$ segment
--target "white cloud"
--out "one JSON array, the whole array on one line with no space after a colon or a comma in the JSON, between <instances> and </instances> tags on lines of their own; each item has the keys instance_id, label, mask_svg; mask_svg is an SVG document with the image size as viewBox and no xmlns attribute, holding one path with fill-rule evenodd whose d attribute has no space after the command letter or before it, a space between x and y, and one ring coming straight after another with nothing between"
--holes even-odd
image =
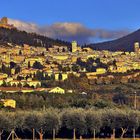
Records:
<instances>
[{"instance_id":1,"label":"white cloud","mask_svg":"<svg viewBox=\"0 0 140 140\"><path fill-rule=\"evenodd\" d=\"M94 40L94 38L105 39L112 39L121 37L129 33L129 31L127 30L116 30L116 31L101 29L92 29L88 28L83 25L79 23L70 23L66 22L62 23L56 23L49 26L48 25L44 26L41 27L37 25L38 24L24 22L19 20L9 19L9 24L12 24L20 30L24 30L28 32L35 32L42 35L45 35L52 38L56 38L68 41L76 40L80 43L89 43L90 39Z\"/></svg>"},{"instance_id":2,"label":"white cloud","mask_svg":"<svg viewBox=\"0 0 140 140\"><path fill-rule=\"evenodd\" d=\"M11 24L12 24L20 30L23 30L29 32L38 32L38 26L37 25L33 23L29 23L18 20L10 19L8 19L8 23Z\"/></svg>"}]
</instances>

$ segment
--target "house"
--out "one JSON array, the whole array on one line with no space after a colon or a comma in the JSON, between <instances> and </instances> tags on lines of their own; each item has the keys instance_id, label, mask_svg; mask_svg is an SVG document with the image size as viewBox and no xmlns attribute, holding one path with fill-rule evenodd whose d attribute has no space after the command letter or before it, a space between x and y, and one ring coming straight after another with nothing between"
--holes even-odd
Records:
<instances>
[{"instance_id":1,"label":"house","mask_svg":"<svg viewBox=\"0 0 140 140\"><path fill-rule=\"evenodd\" d=\"M3 83L3 80L0 79L0 87Z\"/></svg>"},{"instance_id":2,"label":"house","mask_svg":"<svg viewBox=\"0 0 140 140\"><path fill-rule=\"evenodd\" d=\"M5 73L0 73L0 79L4 79L8 77L9 76Z\"/></svg>"},{"instance_id":3,"label":"house","mask_svg":"<svg viewBox=\"0 0 140 140\"><path fill-rule=\"evenodd\" d=\"M84 95L88 95L87 94L86 92L82 92L78 94Z\"/></svg>"},{"instance_id":4,"label":"house","mask_svg":"<svg viewBox=\"0 0 140 140\"><path fill-rule=\"evenodd\" d=\"M59 87L56 87L54 88L50 90L49 89L49 93L56 93L65 94L65 90Z\"/></svg>"},{"instance_id":5,"label":"house","mask_svg":"<svg viewBox=\"0 0 140 140\"><path fill-rule=\"evenodd\" d=\"M1 100L3 103L4 107L7 107L16 108L16 101L12 99L1 99Z\"/></svg>"},{"instance_id":6,"label":"house","mask_svg":"<svg viewBox=\"0 0 140 140\"><path fill-rule=\"evenodd\" d=\"M27 84L31 87L38 88L36 87L41 87L41 82L37 80L27 80Z\"/></svg>"},{"instance_id":7,"label":"house","mask_svg":"<svg viewBox=\"0 0 140 140\"><path fill-rule=\"evenodd\" d=\"M61 80L63 81L67 79L68 78L68 74L66 73L62 73L61 76L62 74L62 79ZM59 81L59 73L55 74L55 80L58 81Z\"/></svg>"},{"instance_id":8,"label":"house","mask_svg":"<svg viewBox=\"0 0 140 140\"><path fill-rule=\"evenodd\" d=\"M25 59L25 63L28 67L29 62L31 67L33 66L35 62L40 62L43 66L43 58L39 57L30 57Z\"/></svg>"},{"instance_id":9,"label":"house","mask_svg":"<svg viewBox=\"0 0 140 140\"><path fill-rule=\"evenodd\" d=\"M34 89L30 88L22 88L21 91L23 93L31 93L35 91Z\"/></svg>"}]
</instances>

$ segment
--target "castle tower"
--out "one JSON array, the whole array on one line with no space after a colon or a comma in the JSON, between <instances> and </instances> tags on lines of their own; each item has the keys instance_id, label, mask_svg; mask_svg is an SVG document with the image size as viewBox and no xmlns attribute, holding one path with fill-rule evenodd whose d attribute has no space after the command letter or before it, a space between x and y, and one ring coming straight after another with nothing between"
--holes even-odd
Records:
<instances>
[{"instance_id":1,"label":"castle tower","mask_svg":"<svg viewBox=\"0 0 140 140\"><path fill-rule=\"evenodd\" d=\"M73 53L77 51L78 48L77 43L76 41L72 41L72 51Z\"/></svg>"},{"instance_id":2,"label":"castle tower","mask_svg":"<svg viewBox=\"0 0 140 140\"><path fill-rule=\"evenodd\" d=\"M8 18L6 17L4 17L0 19L0 27L11 29L14 29L15 28L14 25L12 25L8 24Z\"/></svg>"},{"instance_id":3,"label":"castle tower","mask_svg":"<svg viewBox=\"0 0 140 140\"><path fill-rule=\"evenodd\" d=\"M7 25L8 23L8 18L7 17L3 17L1 20L1 23Z\"/></svg>"},{"instance_id":4,"label":"castle tower","mask_svg":"<svg viewBox=\"0 0 140 140\"><path fill-rule=\"evenodd\" d=\"M139 42L135 42L134 45L134 52L138 53L139 51Z\"/></svg>"}]
</instances>

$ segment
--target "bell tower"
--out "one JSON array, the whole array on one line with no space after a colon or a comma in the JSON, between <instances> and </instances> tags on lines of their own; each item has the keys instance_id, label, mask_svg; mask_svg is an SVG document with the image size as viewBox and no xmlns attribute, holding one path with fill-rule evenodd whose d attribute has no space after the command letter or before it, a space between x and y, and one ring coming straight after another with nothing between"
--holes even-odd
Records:
<instances>
[{"instance_id":1,"label":"bell tower","mask_svg":"<svg viewBox=\"0 0 140 140\"><path fill-rule=\"evenodd\" d=\"M139 42L135 42L134 45L134 52L138 53L140 49L139 48Z\"/></svg>"},{"instance_id":2,"label":"bell tower","mask_svg":"<svg viewBox=\"0 0 140 140\"><path fill-rule=\"evenodd\" d=\"M76 41L72 41L72 51L73 53L77 51L78 49L77 42Z\"/></svg>"}]
</instances>

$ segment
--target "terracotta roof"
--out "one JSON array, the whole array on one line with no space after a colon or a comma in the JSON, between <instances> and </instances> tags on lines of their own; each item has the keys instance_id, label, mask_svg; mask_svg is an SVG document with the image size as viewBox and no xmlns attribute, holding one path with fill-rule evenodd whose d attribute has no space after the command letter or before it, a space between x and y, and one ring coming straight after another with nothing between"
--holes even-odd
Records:
<instances>
[{"instance_id":1,"label":"terracotta roof","mask_svg":"<svg viewBox=\"0 0 140 140\"><path fill-rule=\"evenodd\" d=\"M22 87L24 88L16 87L0 87L0 91L14 91L27 90L32 90L34 88L30 88Z\"/></svg>"}]
</instances>

